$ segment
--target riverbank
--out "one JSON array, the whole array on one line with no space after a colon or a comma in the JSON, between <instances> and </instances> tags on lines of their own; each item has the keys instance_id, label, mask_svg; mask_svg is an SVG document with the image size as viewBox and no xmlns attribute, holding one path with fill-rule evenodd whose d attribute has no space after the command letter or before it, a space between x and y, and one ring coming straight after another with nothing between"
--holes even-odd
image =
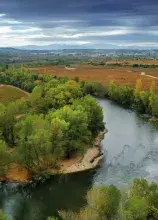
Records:
<instances>
[{"instance_id":1,"label":"riverbank","mask_svg":"<svg viewBox=\"0 0 158 220\"><path fill-rule=\"evenodd\" d=\"M104 155L104 154L101 149L101 142L103 139L106 132L101 132L96 139L93 147L88 149L84 155L83 157L77 157L69 160L65 160L61 162L60 174L61 173L67 174L70 173L75 173L84 171L93 169L99 166L101 160L103 159Z\"/></svg>"},{"instance_id":2,"label":"riverbank","mask_svg":"<svg viewBox=\"0 0 158 220\"><path fill-rule=\"evenodd\" d=\"M85 156L77 156L70 159L67 159L60 162L59 169L54 170L54 169L45 170L47 171L42 173L42 175L38 174L38 177L35 176L30 174L28 170L24 168L17 164L12 164L5 177L0 177L0 182L8 183L9 182L14 183L27 184L27 183L40 182L41 176L43 176L47 173L47 176L55 175L60 174L68 174L80 172L89 170L97 168L99 165L104 156L103 152L101 150L101 142L104 138L104 136L107 131L103 132L101 132L97 137L92 148L88 148L84 155Z\"/></svg>"}]
</instances>

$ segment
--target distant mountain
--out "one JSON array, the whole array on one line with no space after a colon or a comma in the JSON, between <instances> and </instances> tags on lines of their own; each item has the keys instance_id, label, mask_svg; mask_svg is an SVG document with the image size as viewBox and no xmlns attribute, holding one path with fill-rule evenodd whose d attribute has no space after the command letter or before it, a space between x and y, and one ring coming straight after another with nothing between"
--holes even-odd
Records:
<instances>
[{"instance_id":1,"label":"distant mountain","mask_svg":"<svg viewBox=\"0 0 158 220\"><path fill-rule=\"evenodd\" d=\"M22 46L23 47L17 47L13 48L7 47L0 47L0 53L15 54L15 53L18 54L22 54L20 53L24 54L37 53L41 53L46 52L46 54L49 50L38 49L38 46L36 49L36 46L31 48L30 46L30 49L28 45L28 49L26 45L26 48Z\"/></svg>"},{"instance_id":2,"label":"distant mountain","mask_svg":"<svg viewBox=\"0 0 158 220\"><path fill-rule=\"evenodd\" d=\"M11 47L0 47L0 53L2 53L21 54L19 53L25 54L40 53L38 54L46 53L50 53L58 51L72 52L76 51L85 53L88 52L98 52L98 53L102 51L106 52L111 51L116 52L114 51L120 52L135 51L146 51L153 52L158 50L156 47L155 49L136 47L114 47L114 45L106 45L108 46L104 49L105 48L93 48L86 45L86 46L66 45L61 46L57 45L40 46L32 45L27 45L29 46L25 46Z\"/></svg>"},{"instance_id":3,"label":"distant mountain","mask_svg":"<svg viewBox=\"0 0 158 220\"><path fill-rule=\"evenodd\" d=\"M107 44L99 47L94 48L92 45L64 45L66 44L60 45L56 45L52 44L54 45L41 46L33 45L21 46L15 47L16 49L25 50L30 50L34 51L34 50L38 51L43 50L47 51L56 50L62 50L66 49L69 50L74 49L72 50L83 49L89 49L98 50L102 49L109 50L116 50L120 49L125 50L157 50L158 48L156 47L157 48L150 47L152 48L140 46L119 46L111 44Z\"/></svg>"},{"instance_id":4,"label":"distant mountain","mask_svg":"<svg viewBox=\"0 0 158 220\"><path fill-rule=\"evenodd\" d=\"M51 50L65 50L65 49L69 50L73 50L88 49L96 50L105 49L105 50L108 49L123 49L123 47L118 46L110 44L104 45L104 47L100 47L96 48L91 45L68 45L62 44L64 45L58 45L58 44L56 45L52 44L54 45L40 46L35 45L31 45L16 47L17 49L28 50L48 50L46 51Z\"/></svg>"},{"instance_id":5,"label":"distant mountain","mask_svg":"<svg viewBox=\"0 0 158 220\"><path fill-rule=\"evenodd\" d=\"M9 47L0 47L0 52L8 52L12 53L17 52L20 50L15 48Z\"/></svg>"},{"instance_id":6,"label":"distant mountain","mask_svg":"<svg viewBox=\"0 0 158 220\"><path fill-rule=\"evenodd\" d=\"M56 50L71 49L87 49L85 48L91 49L87 46L85 46L81 45L83 46L78 45L80 46L76 45L52 45L42 46L32 45L28 45L26 46L22 46L16 47L14 48L25 50Z\"/></svg>"}]
</instances>

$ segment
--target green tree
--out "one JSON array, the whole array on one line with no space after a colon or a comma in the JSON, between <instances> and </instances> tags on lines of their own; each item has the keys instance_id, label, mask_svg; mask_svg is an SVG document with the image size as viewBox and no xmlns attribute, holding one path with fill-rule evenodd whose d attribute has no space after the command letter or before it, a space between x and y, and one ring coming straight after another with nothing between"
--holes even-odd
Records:
<instances>
[{"instance_id":1,"label":"green tree","mask_svg":"<svg viewBox=\"0 0 158 220\"><path fill-rule=\"evenodd\" d=\"M58 160L59 160L65 156L65 152L66 150L65 148L67 144L67 140L66 139L68 130L69 130L70 123L65 121L66 120L61 119L57 117L55 118L51 118L50 116L50 127L51 135L52 149L53 156Z\"/></svg>"},{"instance_id":2,"label":"green tree","mask_svg":"<svg viewBox=\"0 0 158 220\"><path fill-rule=\"evenodd\" d=\"M59 213L63 220L96 220L111 219L115 219L116 216L117 218L117 212L118 212L121 195L120 191L115 187L113 186L102 186L98 187L95 187L90 190L87 194L87 208L83 209L82 209L77 213L61 211Z\"/></svg>"},{"instance_id":3,"label":"green tree","mask_svg":"<svg viewBox=\"0 0 158 220\"><path fill-rule=\"evenodd\" d=\"M49 104L48 100L44 97L44 88L40 85L41 86L36 86L33 90L31 94L28 99L28 104L30 107L30 111L33 113L38 114L42 113L46 114L48 112L49 108Z\"/></svg>"},{"instance_id":4,"label":"green tree","mask_svg":"<svg viewBox=\"0 0 158 220\"><path fill-rule=\"evenodd\" d=\"M108 88L108 96L111 98L109 99L116 100L116 96L117 92L116 89L117 91L117 87L115 83L113 82L115 81L111 81Z\"/></svg>"},{"instance_id":5,"label":"green tree","mask_svg":"<svg viewBox=\"0 0 158 220\"><path fill-rule=\"evenodd\" d=\"M101 97L105 97L107 94L107 88L104 86L99 82L85 82L83 86L83 91L85 94L89 94Z\"/></svg>"},{"instance_id":6,"label":"green tree","mask_svg":"<svg viewBox=\"0 0 158 220\"><path fill-rule=\"evenodd\" d=\"M156 117L158 117L158 94L156 92L156 88L155 81L153 81L151 86L150 89L150 94L149 103L149 107L151 111L151 114Z\"/></svg>"},{"instance_id":7,"label":"green tree","mask_svg":"<svg viewBox=\"0 0 158 220\"><path fill-rule=\"evenodd\" d=\"M122 210L122 209L118 211L118 219L121 220L134 220L131 212L126 210Z\"/></svg>"},{"instance_id":8,"label":"green tree","mask_svg":"<svg viewBox=\"0 0 158 220\"><path fill-rule=\"evenodd\" d=\"M105 218L110 219L116 215L118 211L119 207L120 200L121 198L121 194L119 190L114 186L110 186L104 187L106 186L103 186L99 187L95 187L90 190L87 195L87 199L88 207L90 207L96 211L101 219Z\"/></svg>"},{"instance_id":9,"label":"green tree","mask_svg":"<svg viewBox=\"0 0 158 220\"><path fill-rule=\"evenodd\" d=\"M15 144L14 138L14 134L13 129L14 131L14 125L16 124L17 120L18 117L22 114L26 113L27 111L27 105L25 100L23 99L19 100L15 101L17 102L11 103L10 103L6 106L5 106L2 104L0 104L0 131L2 135L6 142L12 146Z\"/></svg>"},{"instance_id":10,"label":"green tree","mask_svg":"<svg viewBox=\"0 0 158 220\"><path fill-rule=\"evenodd\" d=\"M7 220L7 216L5 214L1 209L0 211L0 220Z\"/></svg>"},{"instance_id":11,"label":"green tree","mask_svg":"<svg viewBox=\"0 0 158 220\"><path fill-rule=\"evenodd\" d=\"M78 217L77 213L74 213L69 211L67 212L63 211L59 211L59 214L62 219L63 220L78 220L78 218L77 215Z\"/></svg>"},{"instance_id":12,"label":"green tree","mask_svg":"<svg viewBox=\"0 0 158 220\"><path fill-rule=\"evenodd\" d=\"M151 106L151 110L152 114L154 117L158 117L158 94L155 94L153 98L152 97L152 101L150 105Z\"/></svg>"},{"instance_id":13,"label":"green tree","mask_svg":"<svg viewBox=\"0 0 158 220\"><path fill-rule=\"evenodd\" d=\"M126 205L125 206L125 210L127 210L130 214L131 212L132 219L137 220L146 220L148 215L148 205L146 200L144 199L146 198L132 197L128 200L128 201Z\"/></svg>"},{"instance_id":14,"label":"green tree","mask_svg":"<svg viewBox=\"0 0 158 220\"><path fill-rule=\"evenodd\" d=\"M47 220L58 220L58 218L54 217L48 217Z\"/></svg>"},{"instance_id":15,"label":"green tree","mask_svg":"<svg viewBox=\"0 0 158 220\"><path fill-rule=\"evenodd\" d=\"M20 162L24 165L27 169L35 171L37 170L41 170L45 168L45 161L48 155L51 154L52 149L51 136L50 130L49 127L49 123L44 119L42 115L27 115L26 117L17 123L15 127L16 139L17 150Z\"/></svg>"},{"instance_id":16,"label":"green tree","mask_svg":"<svg viewBox=\"0 0 158 220\"><path fill-rule=\"evenodd\" d=\"M72 153L79 152L83 152L87 144L90 143L91 135L91 133L88 128L88 118L86 113L84 110L84 108L80 107L80 109L74 110L72 107L68 106L64 106L64 107L54 112L50 112L47 118L49 122L50 121L51 121L55 118L61 120L62 125L66 128L67 132L65 132L63 145L64 146L65 156L69 157ZM65 120L65 124L64 122Z\"/></svg>"},{"instance_id":17,"label":"green tree","mask_svg":"<svg viewBox=\"0 0 158 220\"><path fill-rule=\"evenodd\" d=\"M36 101L37 100L41 98L42 97L42 93L43 89L42 86L36 86L33 90L30 96L29 95L29 100L33 106Z\"/></svg>"},{"instance_id":18,"label":"green tree","mask_svg":"<svg viewBox=\"0 0 158 220\"><path fill-rule=\"evenodd\" d=\"M134 100L136 104L139 103L140 99L140 94L142 90L142 83L141 79L138 79L136 83L136 86L134 92Z\"/></svg>"},{"instance_id":19,"label":"green tree","mask_svg":"<svg viewBox=\"0 0 158 220\"><path fill-rule=\"evenodd\" d=\"M74 81L71 80L63 84L59 84L56 88L52 88L48 91L47 91L46 95L46 99L48 100L50 107L57 109L66 105L71 104L72 104L75 99L80 98L83 96L81 89L78 83Z\"/></svg>"},{"instance_id":20,"label":"green tree","mask_svg":"<svg viewBox=\"0 0 158 220\"><path fill-rule=\"evenodd\" d=\"M133 182L133 184L130 190L130 195L131 197L144 198L146 201L148 205L148 215L154 219L156 219L155 216L158 216L158 184L153 183L149 184L146 179L135 179Z\"/></svg>"},{"instance_id":21,"label":"green tree","mask_svg":"<svg viewBox=\"0 0 158 220\"><path fill-rule=\"evenodd\" d=\"M75 100L73 104L73 108L76 109L80 108L80 105L84 109L88 117L88 129L92 132L92 136L95 137L99 132L103 131L105 127L104 128L103 117L103 112L102 107L98 104L97 100L93 98L89 95L88 96L81 98L83 99Z\"/></svg>"},{"instance_id":22,"label":"green tree","mask_svg":"<svg viewBox=\"0 0 158 220\"><path fill-rule=\"evenodd\" d=\"M0 140L0 176L4 176L6 173L10 165L11 161L11 156L9 152L7 151L7 147L4 141Z\"/></svg>"}]
</instances>

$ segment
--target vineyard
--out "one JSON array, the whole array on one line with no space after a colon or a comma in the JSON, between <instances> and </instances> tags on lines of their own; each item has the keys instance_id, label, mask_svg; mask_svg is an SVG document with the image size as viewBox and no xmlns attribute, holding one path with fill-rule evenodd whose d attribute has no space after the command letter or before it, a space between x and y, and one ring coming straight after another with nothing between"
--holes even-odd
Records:
<instances>
[{"instance_id":1,"label":"vineyard","mask_svg":"<svg viewBox=\"0 0 158 220\"><path fill-rule=\"evenodd\" d=\"M93 81L97 81L103 84L103 85L107 85L112 81L113 81L118 85L135 85L137 79L141 78L141 79L143 83L144 89L149 89L153 80L155 81L157 88L158 86L158 79L155 79L151 77L148 76L151 76L158 77L158 73L157 69L147 68L149 69L140 68L114 67L102 67L98 66L96 67L88 65L81 65L76 68L77 69L69 70L62 66L49 66L45 67L29 68L29 70L42 74L46 74L46 73L58 76L58 77L62 77L64 76L70 78L78 77L80 80L92 82ZM141 72L145 72L144 76L141 75Z\"/></svg>"}]
</instances>

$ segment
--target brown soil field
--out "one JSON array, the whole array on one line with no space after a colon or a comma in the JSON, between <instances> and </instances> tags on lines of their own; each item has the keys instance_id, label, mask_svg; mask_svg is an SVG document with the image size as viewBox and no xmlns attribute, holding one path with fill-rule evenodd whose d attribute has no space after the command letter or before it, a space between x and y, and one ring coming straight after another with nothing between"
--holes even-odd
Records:
<instances>
[{"instance_id":1,"label":"brown soil field","mask_svg":"<svg viewBox=\"0 0 158 220\"><path fill-rule=\"evenodd\" d=\"M156 79L146 76L149 75L158 77L158 70L150 68L143 69L145 68L119 67L112 68L106 67L95 67L88 65L83 65L85 66L80 65L74 70L69 70L62 66L61 67L57 66L51 66L35 68L30 68L31 71L37 72L43 74L50 74L58 76L58 77L65 76L70 78L79 77L80 80L87 81L98 81L104 85L108 85L110 81L114 81L119 85L135 85L137 79L141 78L144 86L147 90L150 86L153 80L156 82L157 88L158 86L158 79ZM141 72L145 72L146 75L144 76L141 75Z\"/></svg>"}]
</instances>

